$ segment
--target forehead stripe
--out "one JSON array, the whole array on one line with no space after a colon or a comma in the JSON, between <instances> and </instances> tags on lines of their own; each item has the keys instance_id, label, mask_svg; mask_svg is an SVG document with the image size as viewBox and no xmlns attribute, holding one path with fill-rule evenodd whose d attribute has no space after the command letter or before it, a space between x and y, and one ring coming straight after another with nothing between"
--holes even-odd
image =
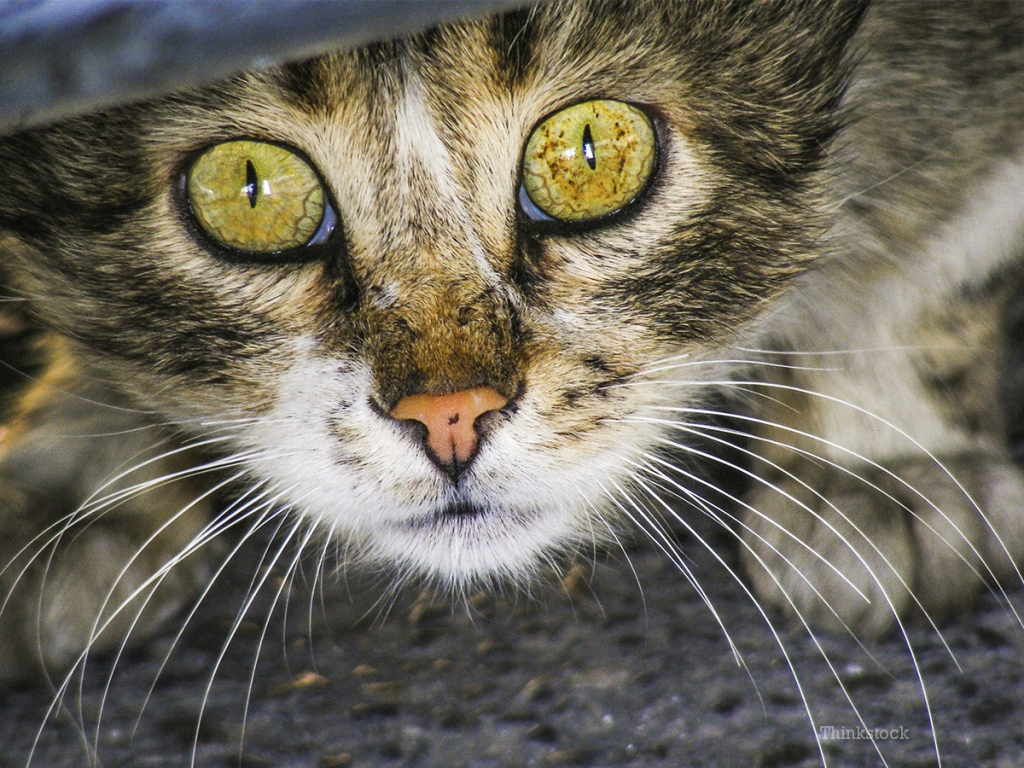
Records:
<instances>
[{"instance_id":1,"label":"forehead stripe","mask_svg":"<svg viewBox=\"0 0 1024 768\"><path fill-rule=\"evenodd\" d=\"M415 167L426 170L432 183L431 193L435 196L436 204L445 205L448 211L460 224L477 266L489 286L499 286L501 281L488 260L481 242L475 230L467 205L458 192L459 186L455 177L455 166L438 130L427 104L424 84L419 74L406 57L403 61L403 90L398 107L394 141L400 172L404 174L401 185L407 194L418 195L426 192L412 188Z\"/></svg>"}]
</instances>

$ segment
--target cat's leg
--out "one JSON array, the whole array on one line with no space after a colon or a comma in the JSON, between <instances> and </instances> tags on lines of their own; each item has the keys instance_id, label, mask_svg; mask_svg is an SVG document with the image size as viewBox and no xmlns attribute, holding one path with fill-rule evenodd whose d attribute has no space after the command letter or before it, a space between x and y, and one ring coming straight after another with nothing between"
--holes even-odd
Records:
<instances>
[{"instance_id":1,"label":"cat's leg","mask_svg":"<svg viewBox=\"0 0 1024 768\"><path fill-rule=\"evenodd\" d=\"M212 502L205 493L210 481L189 476L188 469L196 457L179 449L140 412L127 407L101 386L83 384L68 360L58 360L50 371L26 393L12 418L0 432L0 680L24 679L63 672L88 652L117 648L129 635L133 641L143 637L196 593L205 571L203 552L180 558L210 518Z\"/></svg>"},{"instance_id":2,"label":"cat's leg","mask_svg":"<svg viewBox=\"0 0 1024 768\"><path fill-rule=\"evenodd\" d=\"M788 356L789 369L771 368L774 378L761 384L768 407L760 414L765 424L754 437L758 481L749 493L742 519L745 562L759 597L813 625L849 629L861 636L881 634L893 627L897 617L924 613L938 623L965 609L985 585L1019 577L1014 564L1024 559L1024 474L1010 458L998 393L1005 324L1000 319L1008 290L995 284L899 319L886 331L881 320L875 342L862 338L847 345L843 354Z\"/></svg>"}]
</instances>

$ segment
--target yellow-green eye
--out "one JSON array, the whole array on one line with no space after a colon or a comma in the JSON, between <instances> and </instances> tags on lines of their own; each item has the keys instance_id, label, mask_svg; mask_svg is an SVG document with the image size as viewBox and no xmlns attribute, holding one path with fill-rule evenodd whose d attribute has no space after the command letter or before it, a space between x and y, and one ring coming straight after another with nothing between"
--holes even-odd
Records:
<instances>
[{"instance_id":1,"label":"yellow-green eye","mask_svg":"<svg viewBox=\"0 0 1024 768\"><path fill-rule=\"evenodd\" d=\"M640 110L623 102L611 100L594 100L568 107L550 116L534 129L527 142L523 158L522 191L528 199L521 199L526 213L531 215L530 203L546 217L567 222L581 222L594 220L625 207L643 191L652 173L656 151L655 135L650 119Z\"/></svg>"},{"instance_id":2,"label":"yellow-green eye","mask_svg":"<svg viewBox=\"0 0 1024 768\"><path fill-rule=\"evenodd\" d=\"M187 192L192 211L205 232L217 242L231 249L254 253L269 253L289 250L308 244L321 229L325 219L325 193L317 175L309 164L296 153L278 145L265 142L241 140L214 145L197 158L188 173Z\"/></svg>"}]
</instances>

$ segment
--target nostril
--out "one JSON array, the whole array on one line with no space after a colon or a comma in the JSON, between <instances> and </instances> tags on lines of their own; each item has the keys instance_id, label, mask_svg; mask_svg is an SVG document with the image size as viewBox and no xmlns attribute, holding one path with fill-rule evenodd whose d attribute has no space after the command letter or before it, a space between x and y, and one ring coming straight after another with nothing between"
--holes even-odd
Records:
<instances>
[{"instance_id":1,"label":"nostril","mask_svg":"<svg viewBox=\"0 0 1024 768\"><path fill-rule=\"evenodd\" d=\"M509 400L491 387L478 387L440 395L426 394L415 394L404 397L389 411L389 415L396 420L409 420L418 422L426 427L426 437L425 446L436 462L448 471L456 473L466 466L475 453L479 439L476 422L482 414L501 409Z\"/></svg>"}]
</instances>

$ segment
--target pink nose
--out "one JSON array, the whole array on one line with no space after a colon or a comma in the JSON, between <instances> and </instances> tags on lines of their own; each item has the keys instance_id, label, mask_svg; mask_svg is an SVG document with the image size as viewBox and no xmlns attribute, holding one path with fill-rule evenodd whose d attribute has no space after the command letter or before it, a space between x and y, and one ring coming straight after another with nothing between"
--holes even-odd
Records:
<instances>
[{"instance_id":1,"label":"pink nose","mask_svg":"<svg viewBox=\"0 0 1024 768\"><path fill-rule=\"evenodd\" d=\"M487 412L500 409L507 404L508 399L490 387L478 387L440 395L416 394L404 397L390 410L389 415L398 420L415 420L426 426L427 432L426 447L440 465L447 467L456 467L467 464L475 452L479 439L475 424L478 417Z\"/></svg>"}]
</instances>

